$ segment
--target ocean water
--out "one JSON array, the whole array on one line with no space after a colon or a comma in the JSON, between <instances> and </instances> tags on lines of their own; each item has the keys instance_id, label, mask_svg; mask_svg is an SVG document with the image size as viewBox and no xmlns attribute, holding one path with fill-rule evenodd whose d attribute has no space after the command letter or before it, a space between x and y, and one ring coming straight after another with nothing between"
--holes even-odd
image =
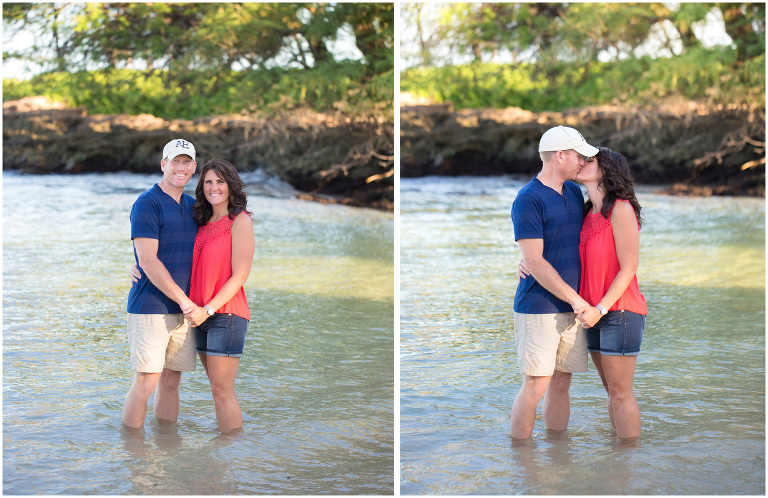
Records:
<instances>
[{"instance_id":1,"label":"ocean water","mask_svg":"<svg viewBox=\"0 0 768 498\"><path fill-rule=\"evenodd\" d=\"M645 217L641 235L640 288L648 302L649 314L635 376L635 392L642 416L642 436L637 445L623 445L611 430L605 404L605 392L591 361L589 373L573 375L569 429L562 435L546 432L539 409L534 433L524 444L514 444L509 434L509 414L522 380L517 368L512 309L520 254L515 242L509 211L517 191L529 180L509 177L427 177L400 181L400 493L405 494L558 494L579 495L602 494L733 494L764 495L765 489L765 199L673 197L654 193L653 188L637 188Z\"/></svg>"},{"instance_id":2,"label":"ocean water","mask_svg":"<svg viewBox=\"0 0 768 498\"><path fill-rule=\"evenodd\" d=\"M137 436L123 430L121 420L122 405L132 379L125 327L125 309L133 257L128 216L135 197L161 179L159 175L108 174L73 176L34 176L3 174L3 490L5 494L298 494L302 495L391 494L394 488L394 216L389 213L296 200L290 187L256 173L245 175L257 247L246 291L252 315L235 386L245 418L243 433L227 437L218 433L209 383L199 362L197 372L182 375L180 420L170 428L159 427L149 411L145 427ZM193 193L195 178L187 188Z\"/></svg>"}]
</instances>

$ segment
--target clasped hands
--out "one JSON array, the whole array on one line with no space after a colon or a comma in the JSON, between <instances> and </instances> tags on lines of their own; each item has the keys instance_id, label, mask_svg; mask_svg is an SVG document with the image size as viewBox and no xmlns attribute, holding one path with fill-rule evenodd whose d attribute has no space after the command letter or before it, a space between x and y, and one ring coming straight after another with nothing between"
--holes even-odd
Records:
<instances>
[{"instance_id":1,"label":"clasped hands","mask_svg":"<svg viewBox=\"0 0 768 498\"><path fill-rule=\"evenodd\" d=\"M195 327L199 326L209 318L209 314L205 308L197 306L193 304L194 305L182 309L185 317L188 321L190 326Z\"/></svg>"},{"instance_id":2,"label":"clasped hands","mask_svg":"<svg viewBox=\"0 0 768 498\"><path fill-rule=\"evenodd\" d=\"M576 313L576 317L581 323L584 328L590 328L594 326L603 316L597 308L593 306L586 305L578 308L574 308L574 312Z\"/></svg>"},{"instance_id":3,"label":"clasped hands","mask_svg":"<svg viewBox=\"0 0 768 498\"><path fill-rule=\"evenodd\" d=\"M180 309L191 327L197 327L207 320L209 315L206 309L196 305L190 300L188 304ZM137 282L141 279L141 275L136 264L134 264L130 272L132 284Z\"/></svg>"},{"instance_id":4,"label":"clasped hands","mask_svg":"<svg viewBox=\"0 0 768 498\"><path fill-rule=\"evenodd\" d=\"M584 304L580 306L573 306L574 313L576 313L576 317L580 322L584 328L592 328L603 316L597 308L589 305L586 301L583 301ZM518 265L518 271L519 279L518 283L523 279L524 279L531 274L524 265L524 260L521 260Z\"/></svg>"}]
</instances>

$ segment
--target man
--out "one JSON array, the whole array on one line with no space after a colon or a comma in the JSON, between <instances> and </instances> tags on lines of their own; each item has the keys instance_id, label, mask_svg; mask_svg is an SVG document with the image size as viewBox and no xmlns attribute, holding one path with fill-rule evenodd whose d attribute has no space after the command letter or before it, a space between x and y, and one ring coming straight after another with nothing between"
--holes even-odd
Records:
<instances>
[{"instance_id":1,"label":"man","mask_svg":"<svg viewBox=\"0 0 768 498\"><path fill-rule=\"evenodd\" d=\"M197 226L192 214L194 198L183 193L184 188L196 171L195 147L184 139L174 139L164 147L161 168L163 175L161 182L138 197L131 210L131 233L136 261L143 278L131 286L128 302L128 333L132 365L135 377L124 403L122 421L126 427L137 428L143 427L149 398L157 386L153 407L155 417L160 421L177 422L179 411L179 387L182 371L194 371L196 364L195 340L193 330L184 319L184 312L189 312L196 306L188 297L191 275L193 252Z\"/></svg>"},{"instance_id":2,"label":"man","mask_svg":"<svg viewBox=\"0 0 768 498\"><path fill-rule=\"evenodd\" d=\"M587 372L587 344L585 332L578 327L576 315L589 305L577 294L580 278L579 242L583 216L583 196L579 187L571 182L587 159L598 154L598 149L588 144L578 131L570 127L558 126L545 132L540 141L539 150L543 165L541 170L517 195L512 208L514 230L526 267L534 278L523 279L518 285L514 302L516 338L519 368L524 377L522 387L513 405L511 417L511 436L517 439L529 438L533 430L538 403L544 396L543 417L547 429L562 431L567 428L570 407L569 392L572 372Z\"/></svg>"}]
</instances>

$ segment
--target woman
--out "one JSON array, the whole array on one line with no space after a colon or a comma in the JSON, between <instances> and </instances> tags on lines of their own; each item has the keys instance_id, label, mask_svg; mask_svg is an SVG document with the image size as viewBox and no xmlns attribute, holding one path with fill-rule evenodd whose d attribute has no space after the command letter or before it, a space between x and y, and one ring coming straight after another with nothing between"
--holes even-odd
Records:
<instances>
[{"instance_id":1,"label":"woman","mask_svg":"<svg viewBox=\"0 0 768 498\"><path fill-rule=\"evenodd\" d=\"M212 159L204 165L196 189L195 218L199 226L194 248L190 293L190 299L198 306L185 317L196 330L197 350L202 364L210 380L219 430L225 434L242 427L242 412L235 393L234 383L244 344L250 313L243 287L250 273L255 247L255 242L250 214L246 209L247 199L244 190L245 186L233 165L222 159Z\"/></svg>"},{"instance_id":2,"label":"woman","mask_svg":"<svg viewBox=\"0 0 768 498\"><path fill-rule=\"evenodd\" d=\"M626 158L620 154L600 146L598 155L588 159L577 175L576 180L587 188L589 199L586 204L580 243L581 275L579 295L593 305L577 316L586 330L589 351L608 395L607 403L610 420L620 438L626 443L640 437L640 412L633 393L633 379L647 314L646 302L639 290L636 275L639 259L639 231L641 223L640 206L635 195L632 179ZM520 276L528 275L523 265Z\"/></svg>"},{"instance_id":3,"label":"woman","mask_svg":"<svg viewBox=\"0 0 768 498\"><path fill-rule=\"evenodd\" d=\"M585 206L586 215L581 233L580 254L582 269L579 294L588 302L595 305L578 316L586 329L589 351L608 395L607 403L610 420L622 440L633 440L640 436L640 413L633 391L633 379L647 314L647 305L639 289L636 274L639 261L639 232L641 224L641 207L637 201L627 160L623 155L601 146L598 155L587 162L575 179L587 188L589 199Z\"/></svg>"},{"instance_id":4,"label":"woman","mask_svg":"<svg viewBox=\"0 0 768 498\"><path fill-rule=\"evenodd\" d=\"M242 354L250 313L243 287L249 275L255 249L255 242L250 214L246 209L245 183L241 180L234 166L225 160L213 159L204 164L196 189L196 201L193 208L194 216L199 226L195 241L189 298L197 305L186 317L195 329L197 351L210 382L219 429L224 434L242 427L242 413L235 391L234 385L240 358ZM133 277L138 276L134 266Z\"/></svg>"}]
</instances>

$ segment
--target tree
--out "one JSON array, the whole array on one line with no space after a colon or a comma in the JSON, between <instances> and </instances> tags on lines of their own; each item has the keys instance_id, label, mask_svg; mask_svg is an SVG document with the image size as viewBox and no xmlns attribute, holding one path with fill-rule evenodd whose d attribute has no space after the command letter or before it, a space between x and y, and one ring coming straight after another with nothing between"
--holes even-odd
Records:
<instances>
[{"instance_id":1,"label":"tree","mask_svg":"<svg viewBox=\"0 0 768 498\"><path fill-rule=\"evenodd\" d=\"M34 43L25 50L18 50L11 52L4 52L3 57L29 60L46 68L51 67L55 70L62 71L66 70L72 57L71 25L65 15L68 10L81 8L76 5L45 3L3 3L3 21L5 29L4 39L12 37L22 32L33 35Z\"/></svg>"},{"instance_id":2,"label":"tree","mask_svg":"<svg viewBox=\"0 0 768 498\"><path fill-rule=\"evenodd\" d=\"M135 60L145 60L149 69L153 68L157 59L164 59L169 66L184 52L177 47L188 44L187 27L194 24L198 13L193 14L180 12L170 4L164 4L154 9L146 4L108 3L89 3L76 17L75 33L72 39L73 47L84 55L82 63L83 68L95 66L110 69L125 66L131 66ZM163 38L174 41L160 45L158 41Z\"/></svg>"},{"instance_id":3,"label":"tree","mask_svg":"<svg viewBox=\"0 0 768 498\"><path fill-rule=\"evenodd\" d=\"M355 36L355 43L358 49L365 57L367 73L371 75L394 70L394 3L341 3L336 6L342 20L350 25Z\"/></svg>"},{"instance_id":4,"label":"tree","mask_svg":"<svg viewBox=\"0 0 768 498\"><path fill-rule=\"evenodd\" d=\"M6 53L8 57L30 58L41 52L42 44L48 43L42 62L58 71L129 68L143 61L149 71L161 67L180 74L195 69L225 70L261 67L270 62L274 65L298 65L306 69L336 61L327 44L337 39L341 28L354 32L356 44L366 59L366 69L372 74L393 68L394 7L392 3L351 4L313 3L141 3L29 4L3 4L5 33L17 34L23 29L41 33L33 50Z\"/></svg>"},{"instance_id":5,"label":"tree","mask_svg":"<svg viewBox=\"0 0 768 498\"><path fill-rule=\"evenodd\" d=\"M672 10L667 14L670 20L674 25L680 35L683 46L683 50L695 48L700 46L700 42L694 33L693 28L695 24L704 21L707 15L715 6L714 4L686 3L681 3L676 10Z\"/></svg>"},{"instance_id":6,"label":"tree","mask_svg":"<svg viewBox=\"0 0 768 498\"><path fill-rule=\"evenodd\" d=\"M736 45L738 61L743 61L765 53L765 3L721 3L716 4L722 12L726 31Z\"/></svg>"},{"instance_id":7,"label":"tree","mask_svg":"<svg viewBox=\"0 0 768 498\"><path fill-rule=\"evenodd\" d=\"M236 63L246 68L259 68L278 54L285 46L285 38L300 30L301 23L297 18L295 4L278 4L244 3L242 4L210 4L195 33L195 48L198 54L199 62L202 67L231 70Z\"/></svg>"},{"instance_id":8,"label":"tree","mask_svg":"<svg viewBox=\"0 0 768 498\"><path fill-rule=\"evenodd\" d=\"M413 31L413 39L409 39L409 36L401 31L400 41L400 48L401 58L415 61L411 65L415 64L423 67L435 65L436 61L433 51L439 42L437 35L434 30L428 27L432 20L429 9L422 3L403 3L400 8L401 16L400 23L402 28L410 27Z\"/></svg>"}]
</instances>

